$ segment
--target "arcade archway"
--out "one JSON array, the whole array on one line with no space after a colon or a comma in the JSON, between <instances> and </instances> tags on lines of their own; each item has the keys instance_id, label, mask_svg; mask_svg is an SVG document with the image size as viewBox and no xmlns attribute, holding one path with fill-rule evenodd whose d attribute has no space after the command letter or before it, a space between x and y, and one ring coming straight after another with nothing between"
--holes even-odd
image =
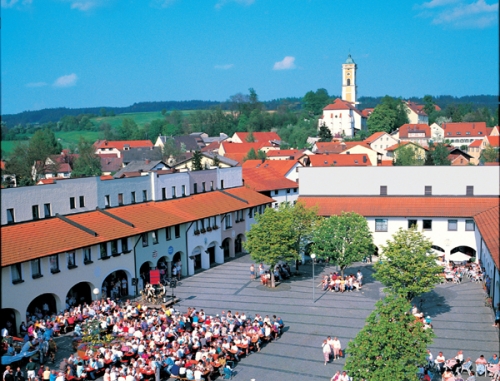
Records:
<instances>
[{"instance_id":1,"label":"arcade archway","mask_svg":"<svg viewBox=\"0 0 500 381\"><path fill-rule=\"evenodd\" d=\"M231 238L227 238L222 241L221 249L223 250L223 254L224 258L227 258L231 256L231 250L232 244L231 246L232 241Z\"/></svg>"},{"instance_id":2,"label":"arcade archway","mask_svg":"<svg viewBox=\"0 0 500 381\"><path fill-rule=\"evenodd\" d=\"M93 285L88 282L80 282L72 287L68 292L66 296L66 304L71 307L83 304L84 303L88 303L88 304L92 302L92 295Z\"/></svg>"},{"instance_id":3,"label":"arcade archway","mask_svg":"<svg viewBox=\"0 0 500 381\"><path fill-rule=\"evenodd\" d=\"M28 306L27 311L27 316L35 316L35 319L41 319L45 317L58 312L57 310L58 302L60 303L59 298L54 294L50 293L46 293L38 296L32 300Z\"/></svg>"},{"instance_id":4,"label":"arcade archway","mask_svg":"<svg viewBox=\"0 0 500 381\"><path fill-rule=\"evenodd\" d=\"M104 280L101 287L101 297L109 297L113 299L128 295L128 286L129 276L127 272L123 270L116 270L108 275Z\"/></svg>"},{"instance_id":5,"label":"arcade archway","mask_svg":"<svg viewBox=\"0 0 500 381\"><path fill-rule=\"evenodd\" d=\"M10 336L16 336L19 332L18 328L21 323L21 317L20 313L16 310L11 308L4 308L0 310L0 329L6 328Z\"/></svg>"},{"instance_id":6,"label":"arcade archway","mask_svg":"<svg viewBox=\"0 0 500 381\"><path fill-rule=\"evenodd\" d=\"M240 234L236 237L235 242L235 254L238 254L243 252L243 242L245 241L245 237L244 234Z\"/></svg>"},{"instance_id":7,"label":"arcade archway","mask_svg":"<svg viewBox=\"0 0 500 381\"><path fill-rule=\"evenodd\" d=\"M151 282L150 281L150 269L151 271L154 267L153 263L149 261L147 261L142 264L139 271L141 279L142 277L144 284Z\"/></svg>"},{"instance_id":8,"label":"arcade archway","mask_svg":"<svg viewBox=\"0 0 500 381\"><path fill-rule=\"evenodd\" d=\"M450 251L450 254L453 254L457 252L460 252L464 254L468 255L472 257L476 257L476 250L468 246L457 246Z\"/></svg>"}]
</instances>

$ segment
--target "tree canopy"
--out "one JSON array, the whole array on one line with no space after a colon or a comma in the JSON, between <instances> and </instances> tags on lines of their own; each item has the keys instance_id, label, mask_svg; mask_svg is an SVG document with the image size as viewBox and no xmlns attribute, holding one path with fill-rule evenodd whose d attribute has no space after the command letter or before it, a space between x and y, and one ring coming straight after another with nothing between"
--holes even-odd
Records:
<instances>
[{"instance_id":1,"label":"tree canopy","mask_svg":"<svg viewBox=\"0 0 500 381\"><path fill-rule=\"evenodd\" d=\"M396 380L401 381L418 381L418 366L426 363L426 350L435 336L432 329L424 329L422 323L416 320L410 312L411 304L403 298L391 295L376 303L376 308L369 316L364 327L351 342L349 342L346 349L347 356L344 368L353 379L358 380L363 379L374 381Z\"/></svg>"},{"instance_id":2,"label":"tree canopy","mask_svg":"<svg viewBox=\"0 0 500 381\"><path fill-rule=\"evenodd\" d=\"M320 127L318 135L318 137L321 139L318 141L323 142L331 142L333 137L331 132L329 128L323 123Z\"/></svg>"},{"instance_id":3,"label":"tree canopy","mask_svg":"<svg viewBox=\"0 0 500 381\"><path fill-rule=\"evenodd\" d=\"M202 155L201 151L197 150L193 153L193 157L192 170L198 171L196 170L202 170L204 169L202 163Z\"/></svg>"},{"instance_id":4,"label":"tree canopy","mask_svg":"<svg viewBox=\"0 0 500 381\"><path fill-rule=\"evenodd\" d=\"M397 148L395 152L395 156L394 165L399 166L415 166L424 165L425 161L425 157L419 157L419 150L413 144L407 144L398 148Z\"/></svg>"},{"instance_id":5,"label":"tree canopy","mask_svg":"<svg viewBox=\"0 0 500 381\"><path fill-rule=\"evenodd\" d=\"M426 158L425 165L438 165L442 166L447 165L451 165L451 161L448 159L449 151L444 143L439 143L435 144L431 141L429 144L428 150L426 154Z\"/></svg>"},{"instance_id":6,"label":"tree canopy","mask_svg":"<svg viewBox=\"0 0 500 381\"><path fill-rule=\"evenodd\" d=\"M353 212L346 213L344 212L340 215L336 215L322 219L313 233L312 239L314 243L313 249L318 258L329 258L340 267L342 275L343 276L345 268L354 262L360 261L365 257L372 254L374 250L373 238L367 223L366 219L362 216Z\"/></svg>"},{"instance_id":7,"label":"tree canopy","mask_svg":"<svg viewBox=\"0 0 500 381\"><path fill-rule=\"evenodd\" d=\"M308 114L312 116L321 114L324 107L328 105L330 101L330 98L326 89L322 88L315 91L317 92L310 91L306 93L303 99L303 105L304 109Z\"/></svg>"},{"instance_id":8,"label":"tree canopy","mask_svg":"<svg viewBox=\"0 0 500 381\"><path fill-rule=\"evenodd\" d=\"M303 249L317 219L316 209L308 209L299 204L293 205L283 203L277 209L266 207L264 213L255 215L256 223L252 225L247 235L247 239L244 243L244 247L250 254L252 259L257 262L262 262L267 264L273 269L276 264L280 261L286 262L300 258L300 253ZM274 288L274 276L271 271L271 283Z\"/></svg>"},{"instance_id":9,"label":"tree canopy","mask_svg":"<svg viewBox=\"0 0 500 381\"><path fill-rule=\"evenodd\" d=\"M386 96L382 99L380 104L376 106L368 119L367 124L369 133L372 134L376 132L385 132L390 133L396 130L404 124L409 123L408 115L404 104L401 99L388 96Z\"/></svg>"},{"instance_id":10,"label":"tree canopy","mask_svg":"<svg viewBox=\"0 0 500 381\"><path fill-rule=\"evenodd\" d=\"M77 148L78 156L73 163L71 177L88 177L99 176L102 174L100 157L95 154L95 150L92 142L85 139L81 136Z\"/></svg>"},{"instance_id":11,"label":"tree canopy","mask_svg":"<svg viewBox=\"0 0 500 381\"><path fill-rule=\"evenodd\" d=\"M374 277L387 287L389 291L410 301L415 297L424 293L432 290L436 284L440 283L440 275L442 272L442 267L436 263L436 257L433 252L432 247L432 242L414 228L404 230L400 228L393 236L392 240L388 240L385 246L382 246L382 261L376 263L374 267L376 271Z\"/></svg>"}]
</instances>

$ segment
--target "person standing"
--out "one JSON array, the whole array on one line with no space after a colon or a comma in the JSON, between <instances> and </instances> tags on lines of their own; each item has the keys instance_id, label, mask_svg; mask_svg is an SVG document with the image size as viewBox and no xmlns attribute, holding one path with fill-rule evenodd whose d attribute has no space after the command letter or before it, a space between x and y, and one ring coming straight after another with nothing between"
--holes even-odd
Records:
<instances>
[{"instance_id":1,"label":"person standing","mask_svg":"<svg viewBox=\"0 0 500 381\"><path fill-rule=\"evenodd\" d=\"M29 381L30 381L35 378L36 374L36 364L34 363L32 358L30 356L28 364L26 366L27 376Z\"/></svg>"},{"instance_id":2,"label":"person standing","mask_svg":"<svg viewBox=\"0 0 500 381\"><path fill-rule=\"evenodd\" d=\"M360 270L358 270L356 277L359 283L359 286L362 287L363 276Z\"/></svg>"},{"instance_id":3,"label":"person standing","mask_svg":"<svg viewBox=\"0 0 500 381\"><path fill-rule=\"evenodd\" d=\"M330 345L328 344L327 340L324 340L322 345L322 349L324 358L324 365L326 366L330 359L331 351Z\"/></svg>"},{"instance_id":4,"label":"person standing","mask_svg":"<svg viewBox=\"0 0 500 381\"><path fill-rule=\"evenodd\" d=\"M333 352L334 360L339 358L340 356L341 348L341 344L337 337L334 337L333 342L332 340L333 346Z\"/></svg>"},{"instance_id":5,"label":"person standing","mask_svg":"<svg viewBox=\"0 0 500 381\"><path fill-rule=\"evenodd\" d=\"M250 280L255 280L255 265L253 264L251 264L250 269Z\"/></svg>"}]
</instances>

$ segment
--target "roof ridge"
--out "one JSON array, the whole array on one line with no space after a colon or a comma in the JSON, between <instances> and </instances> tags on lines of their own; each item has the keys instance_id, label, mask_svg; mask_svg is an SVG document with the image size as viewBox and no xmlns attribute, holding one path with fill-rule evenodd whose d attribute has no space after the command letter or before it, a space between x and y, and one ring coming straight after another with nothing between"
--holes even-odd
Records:
<instances>
[{"instance_id":1,"label":"roof ridge","mask_svg":"<svg viewBox=\"0 0 500 381\"><path fill-rule=\"evenodd\" d=\"M129 226L133 228L135 228L135 225L132 223L119 217L114 215L109 212L102 209L98 207L96 207L96 210L108 216L109 217L114 219Z\"/></svg>"},{"instance_id":2,"label":"roof ridge","mask_svg":"<svg viewBox=\"0 0 500 381\"><path fill-rule=\"evenodd\" d=\"M247 204L248 204L250 203L246 200L234 195L227 192L223 190L217 190L220 192L224 194L234 198Z\"/></svg>"},{"instance_id":3,"label":"roof ridge","mask_svg":"<svg viewBox=\"0 0 500 381\"><path fill-rule=\"evenodd\" d=\"M63 216L58 213L54 216L65 222L95 237L99 236L98 235L96 232L82 225L67 218L68 217Z\"/></svg>"}]
</instances>

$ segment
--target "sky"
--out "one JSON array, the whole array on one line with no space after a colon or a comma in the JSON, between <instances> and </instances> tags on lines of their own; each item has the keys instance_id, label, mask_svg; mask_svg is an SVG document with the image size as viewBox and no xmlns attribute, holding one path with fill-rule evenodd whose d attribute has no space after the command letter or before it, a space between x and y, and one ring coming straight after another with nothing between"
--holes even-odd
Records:
<instances>
[{"instance_id":1,"label":"sky","mask_svg":"<svg viewBox=\"0 0 500 381\"><path fill-rule=\"evenodd\" d=\"M1 114L59 107L121 107L144 101L203 100L223 101L238 93L248 94L248 88L254 88L261 100L303 96L307 91L325 88L332 95L341 95L341 68L349 53L357 64L358 97L387 95L404 97L430 95L498 95L499 75L498 2L491 0L353 0L349 1L329 0L1 0Z\"/></svg>"}]
</instances>

